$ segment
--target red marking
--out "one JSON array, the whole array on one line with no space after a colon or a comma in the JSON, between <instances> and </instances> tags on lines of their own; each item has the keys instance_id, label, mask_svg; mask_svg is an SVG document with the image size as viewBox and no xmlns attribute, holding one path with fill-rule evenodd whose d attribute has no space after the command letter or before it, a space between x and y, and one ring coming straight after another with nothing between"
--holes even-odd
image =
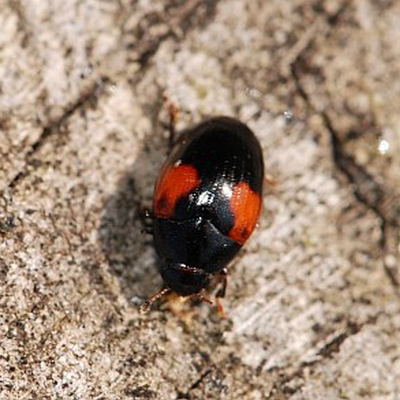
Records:
<instances>
[{"instance_id":1,"label":"red marking","mask_svg":"<svg viewBox=\"0 0 400 400\"><path fill-rule=\"evenodd\" d=\"M181 165L174 167L168 167L164 170L156 184L154 198L154 215L158 218L169 218L173 216L175 207L178 200L186 195L199 185L200 181L196 168L190 165Z\"/></svg>"},{"instance_id":2,"label":"red marking","mask_svg":"<svg viewBox=\"0 0 400 400\"><path fill-rule=\"evenodd\" d=\"M253 191L246 182L242 182L234 187L232 196L230 200L230 207L235 217L235 222L233 227L229 233L229 237L241 244L245 242L251 234L259 218L261 207L261 199L260 195Z\"/></svg>"},{"instance_id":3,"label":"red marking","mask_svg":"<svg viewBox=\"0 0 400 400\"><path fill-rule=\"evenodd\" d=\"M217 311L218 313L223 319L227 319L227 316L224 308L221 302L219 297L217 297L216 300Z\"/></svg>"}]
</instances>

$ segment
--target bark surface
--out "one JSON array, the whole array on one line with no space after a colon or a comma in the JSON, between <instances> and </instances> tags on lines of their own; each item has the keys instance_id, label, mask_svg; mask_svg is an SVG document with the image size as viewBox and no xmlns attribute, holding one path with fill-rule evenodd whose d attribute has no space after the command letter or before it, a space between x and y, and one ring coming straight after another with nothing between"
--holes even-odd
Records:
<instances>
[{"instance_id":1,"label":"bark surface","mask_svg":"<svg viewBox=\"0 0 400 400\"><path fill-rule=\"evenodd\" d=\"M399 232L400 216L400 45L400 3L395 1L222 0L82 1L0 0L0 357L0 399L333 399L399 399L400 365ZM278 182L266 190L261 222L239 257L230 265L228 290L224 303L229 317L223 321L212 306L169 300L156 305L151 313L139 316L138 305L161 286L151 237L144 235L140 212L142 206L150 206L154 181L168 149L168 114L163 95L179 108L178 131L213 115L229 115L239 118L253 129L263 146L266 172Z\"/></svg>"}]
</instances>

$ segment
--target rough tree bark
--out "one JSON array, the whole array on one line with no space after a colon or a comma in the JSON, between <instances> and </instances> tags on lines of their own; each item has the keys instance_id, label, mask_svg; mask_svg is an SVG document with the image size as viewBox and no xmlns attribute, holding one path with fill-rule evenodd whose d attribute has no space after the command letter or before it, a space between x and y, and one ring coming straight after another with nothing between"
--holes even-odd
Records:
<instances>
[{"instance_id":1,"label":"rough tree bark","mask_svg":"<svg viewBox=\"0 0 400 400\"><path fill-rule=\"evenodd\" d=\"M256 0L82 1L0 0L0 399L264 399L399 399L400 366L399 233L400 159L400 89L399 2L365 0L309 1ZM261 224L230 270L226 307L229 319L221 320L213 307L170 300L156 306L149 315L138 315L138 305L161 285L151 239L143 233L138 208L150 205L153 182L167 150L167 114L162 99L165 94L181 110L177 129L183 129L208 116L223 114L235 116L252 126L263 146L267 173L277 180L277 185L266 190Z\"/></svg>"}]
</instances>

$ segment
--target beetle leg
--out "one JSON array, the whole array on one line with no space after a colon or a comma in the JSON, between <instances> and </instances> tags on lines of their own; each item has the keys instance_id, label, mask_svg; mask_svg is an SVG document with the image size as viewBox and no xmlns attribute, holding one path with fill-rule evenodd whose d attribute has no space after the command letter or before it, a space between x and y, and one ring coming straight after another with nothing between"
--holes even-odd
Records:
<instances>
[{"instance_id":1,"label":"beetle leg","mask_svg":"<svg viewBox=\"0 0 400 400\"><path fill-rule=\"evenodd\" d=\"M176 124L178 113L178 109L171 103L168 108L169 108L170 118L169 127L169 131L170 135L169 136L169 150L171 151L173 146L175 142L176 128Z\"/></svg>"},{"instance_id":2,"label":"beetle leg","mask_svg":"<svg viewBox=\"0 0 400 400\"><path fill-rule=\"evenodd\" d=\"M216 305L218 313L223 319L226 319L226 313L224 308L221 302L220 301L220 297L216 297Z\"/></svg>"},{"instance_id":3,"label":"beetle leg","mask_svg":"<svg viewBox=\"0 0 400 400\"><path fill-rule=\"evenodd\" d=\"M266 186L273 187L273 188L277 186L278 185L278 181L271 175L266 174L264 178L264 182Z\"/></svg>"},{"instance_id":4,"label":"beetle leg","mask_svg":"<svg viewBox=\"0 0 400 400\"><path fill-rule=\"evenodd\" d=\"M162 289L150 298L147 300L140 306L139 311L142 314L147 313L150 309L151 305L160 298L166 294L170 293L171 291L171 289L167 287L166 287Z\"/></svg>"},{"instance_id":5,"label":"beetle leg","mask_svg":"<svg viewBox=\"0 0 400 400\"><path fill-rule=\"evenodd\" d=\"M169 134L169 151L171 151L173 146L175 142L176 128L176 123L179 111L179 109L170 101L166 95L164 95L163 98L164 103L168 110L169 116L169 122L168 126Z\"/></svg>"},{"instance_id":6,"label":"beetle leg","mask_svg":"<svg viewBox=\"0 0 400 400\"><path fill-rule=\"evenodd\" d=\"M218 312L221 316L222 318L226 318L226 314L223 306L220 300L220 299L224 297L226 293L227 283L227 278L228 274L226 268L225 268L220 271L219 276L219 281L220 279L221 286L217 292L216 295L216 304Z\"/></svg>"},{"instance_id":7,"label":"beetle leg","mask_svg":"<svg viewBox=\"0 0 400 400\"><path fill-rule=\"evenodd\" d=\"M140 217L141 218L144 229L143 228L142 233L153 234L153 223L154 215L149 209L145 208L139 211Z\"/></svg>"},{"instance_id":8,"label":"beetle leg","mask_svg":"<svg viewBox=\"0 0 400 400\"><path fill-rule=\"evenodd\" d=\"M199 300L199 301L207 303L211 305L213 304L211 300L207 297L205 296L201 293L197 293L193 295Z\"/></svg>"},{"instance_id":9,"label":"beetle leg","mask_svg":"<svg viewBox=\"0 0 400 400\"><path fill-rule=\"evenodd\" d=\"M221 286L217 292L216 294L216 298L221 298L225 297L227 286L227 281L228 273L226 267L219 272L219 276L218 277L221 284Z\"/></svg>"}]
</instances>

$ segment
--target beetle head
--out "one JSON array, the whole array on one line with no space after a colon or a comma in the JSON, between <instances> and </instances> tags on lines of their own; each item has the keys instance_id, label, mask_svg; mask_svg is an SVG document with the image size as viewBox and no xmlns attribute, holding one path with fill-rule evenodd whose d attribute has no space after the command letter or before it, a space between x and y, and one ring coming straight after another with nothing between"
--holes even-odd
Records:
<instances>
[{"instance_id":1,"label":"beetle head","mask_svg":"<svg viewBox=\"0 0 400 400\"><path fill-rule=\"evenodd\" d=\"M170 262L162 267L161 274L165 284L164 288L162 289L141 305L140 312L144 313L148 312L152 304L157 300L170 292L174 292L181 296L188 296L193 295L199 300L212 304L211 301L200 293L209 283L209 274L200 269L186 266L185 264Z\"/></svg>"},{"instance_id":2,"label":"beetle head","mask_svg":"<svg viewBox=\"0 0 400 400\"><path fill-rule=\"evenodd\" d=\"M171 262L162 267L161 274L166 286L181 296L186 296L198 293L208 285L209 279L209 274L203 270L185 265L180 263Z\"/></svg>"}]
</instances>

